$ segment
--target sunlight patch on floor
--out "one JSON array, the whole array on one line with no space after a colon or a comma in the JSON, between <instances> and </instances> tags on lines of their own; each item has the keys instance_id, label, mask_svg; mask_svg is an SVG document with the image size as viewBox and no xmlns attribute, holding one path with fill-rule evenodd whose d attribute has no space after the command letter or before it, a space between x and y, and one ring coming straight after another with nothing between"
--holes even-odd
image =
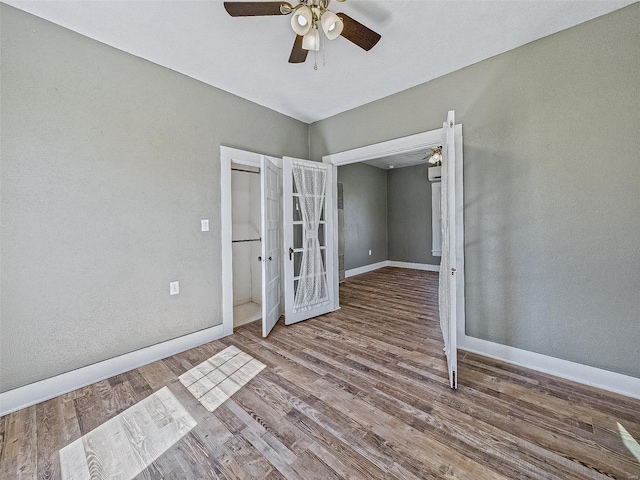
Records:
<instances>
[{"instance_id":1,"label":"sunlight patch on floor","mask_svg":"<svg viewBox=\"0 0 640 480\"><path fill-rule=\"evenodd\" d=\"M164 387L60 450L61 475L63 480L107 479L114 480L130 480L145 469L194 427L197 423L168 389Z\"/></svg>"},{"instance_id":2,"label":"sunlight patch on floor","mask_svg":"<svg viewBox=\"0 0 640 480\"><path fill-rule=\"evenodd\" d=\"M624 444L629 450L639 463L640 461L640 445L626 429L618 422L617 423L618 429L622 440Z\"/></svg>"},{"instance_id":3,"label":"sunlight patch on floor","mask_svg":"<svg viewBox=\"0 0 640 480\"><path fill-rule=\"evenodd\" d=\"M261 371L265 365L234 346L230 346L180 376L179 380L208 411L212 412L221 405Z\"/></svg>"}]
</instances>

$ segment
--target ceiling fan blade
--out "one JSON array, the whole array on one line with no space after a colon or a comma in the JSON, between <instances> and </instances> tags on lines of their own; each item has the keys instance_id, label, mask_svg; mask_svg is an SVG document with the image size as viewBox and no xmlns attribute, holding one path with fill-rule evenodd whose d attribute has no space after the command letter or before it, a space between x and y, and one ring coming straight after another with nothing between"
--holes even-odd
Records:
<instances>
[{"instance_id":1,"label":"ceiling fan blade","mask_svg":"<svg viewBox=\"0 0 640 480\"><path fill-rule=\"evenodd\" d=\"M336 15L342 19L343 23L343 29L341 33L343 37L367 51L374 47L382 36L343 13L337 13Z\"/></svg>"},{"instance_id":2,"label":"ceiling fan blade","mask_svg":"<svg viewBox=\"0 0 640 480\"><path fill-rule=\"evenodd\" d=\"M302 48L302 42L303 38L301 35L297 35L295 39L293 47L289 59L289 63L304 63L306 60L309 51Z\"/></svg>"},{"instance_id":3,"label":"ceiling fan blade","mask_svg":"<svg viewBox=\"0 0 640 480\"><path fill-rule=\"evenodd\" d=\"M252 16L283 15L280 9L281 5L285 5L291 8L291 5L287 2L279 1L281 2L259 2L255 1L251 2L224 2L224 7L231 17Z\"/></svg>"}]
</instances>

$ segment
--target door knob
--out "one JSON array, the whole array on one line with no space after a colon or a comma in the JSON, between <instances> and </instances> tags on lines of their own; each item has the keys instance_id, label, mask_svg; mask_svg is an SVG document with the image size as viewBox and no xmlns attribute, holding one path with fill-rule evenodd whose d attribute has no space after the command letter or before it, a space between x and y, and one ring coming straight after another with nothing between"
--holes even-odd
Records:
<instances>
[{"instance_id":1,"label":"door knob","mask_svg":"<svg viewBox=\"0 0 640 480\"><path fill-rule=\"evenodd\" d=\"M261 262L262 261L262 257L260 256L258 256L258 261Z\"/></svg>"},{"instance_id":2,"label":"door knob","mask_svg":"<svg viewBox=\"0 0 640 480\"><path fill-rule=\"evenodd\" d=\"M272 261L272 257L270 255L268 258L269 261Z\"/></svg>"},{"instance_id":3,"label":"door knob","mask_svg":"<svg viewBox=\"0 0 640 480\"><path fill-rule=\"evenodd\" d=\"M292 256L294 252L293 248L290 247L289 250L289 254L290 260L292 260Z\"/></svg>"}]
</instances>

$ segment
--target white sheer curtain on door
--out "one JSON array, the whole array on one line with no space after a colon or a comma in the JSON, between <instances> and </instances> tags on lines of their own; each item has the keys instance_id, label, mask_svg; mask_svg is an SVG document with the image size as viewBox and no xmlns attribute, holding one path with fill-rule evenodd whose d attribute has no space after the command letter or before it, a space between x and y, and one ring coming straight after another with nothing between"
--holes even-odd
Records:
<instances>
[{"instance_id":1,"label":"white sheer curtain on door","mask_svg":"<svg viewBox=\"0 0 640 480\"><path fill-rule=\"evenodd\" d=\"M320 241L318 233L322 211L325 199L327 172L323 169L293 162L292 169L295 187L298 194L303 226L303 237L301 267L294 299L294 312L309 310L320 305L327 304L329 300L325 267L323 262Z\"/></svg>"}]
</instances>

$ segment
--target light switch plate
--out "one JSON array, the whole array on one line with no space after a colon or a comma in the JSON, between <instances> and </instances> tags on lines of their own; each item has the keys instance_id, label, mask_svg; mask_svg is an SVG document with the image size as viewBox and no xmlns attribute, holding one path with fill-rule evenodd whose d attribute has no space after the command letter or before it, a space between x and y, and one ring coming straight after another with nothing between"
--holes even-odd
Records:
<instances>
[{"instance_id":1,"label":"light switch plate","mask_svg":"<svg viewBox=\"0 0 640 480\"><path fill-rule=\"evenodd\" d=\"M174 295L179 294L179 281L173 281L175 282L170 282L170 295Z\"/></svg>"},{"instance_id":2,"label":"light switch plate","mask_svg":"<svg viewBox=\"0 0 640 480\"><path fill-rule=\"evenodd\" d=\"M207 219L202 219L201 222L201 231L205 232L209 231L209 220Z\"/></svg>"},{"instance_id":3,"label":"light switch plate","mask_svg":"<svg viewBox=\"0 0 640 480\"><path fill-rule=\"evenodd\" d=\"M369 256L373 255L372 254L372 252L370 249L368 252Z\"/></svg>"}]
</instances>

